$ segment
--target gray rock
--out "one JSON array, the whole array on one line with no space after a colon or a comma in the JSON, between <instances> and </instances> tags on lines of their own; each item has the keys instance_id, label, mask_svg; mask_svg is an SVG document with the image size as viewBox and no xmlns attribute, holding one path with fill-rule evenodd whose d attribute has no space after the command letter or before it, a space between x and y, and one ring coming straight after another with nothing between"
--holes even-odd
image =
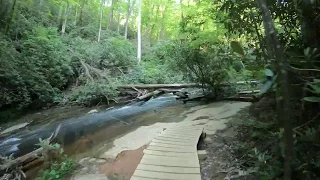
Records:
<instances>
[{"instance_id":1,"label":"gray rock","mask_svg":"<svg viewBox=\"0 0 320 180\"><path fill-rule=\"evenodd\" d=\"M0 133L1 134L5 134L10 132L15 131L22 128L26 127L26 126L30 124L26 122L27 123L24 123L18 124L6 129Z\"/></svg>"},{"instance_id":2,"label":"gray rock","mask_svg":"<svg viewBox=\"0 0 320 180\"><path fill-rule=\"evenodd\" d=\"M88 114L97 113L99 111L95 109L94 109L90 111L89 110Z\"/></svg>"},{"instance_id":3,"label":"gray rock","mask_svg":"<svg viewBox=\"0 0 320 180\"><path fill-rule=\"evenodd\" d=\"M100 164L104 164L108 161L107 160L103 159L98 159L97 158L96 163Z\"/></svg>"},{"instance_id":4,"label":"gray rock","mask_svg":"<svg viewBox=\"0 0 320 180\"><path fill-rule=\"evenodd\" d=\"M85 166L87 163L88 165L88 162L90 158L91 157L88 157L81 159L79 162L80 165Z\"/></svg>"}]
</instances>

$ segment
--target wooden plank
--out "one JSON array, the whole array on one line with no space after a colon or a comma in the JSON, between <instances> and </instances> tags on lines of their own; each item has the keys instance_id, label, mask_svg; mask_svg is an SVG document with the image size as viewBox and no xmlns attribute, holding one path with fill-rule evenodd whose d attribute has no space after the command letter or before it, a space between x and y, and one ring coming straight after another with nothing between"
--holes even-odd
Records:
<instances>
[{"instance_id":1,"label":"wooden plank","mask_svg":"<svg viewBox=\"0 0 320 180\"><path fill-rule=\"evenodd\" d=\"M186 153L176 152L172 152L158 151L146 149L142 152L144 152L144 154L155 155L160 156L175 157L185 157L196 156L197 154L196 152Z\"/></svg>"},{"instance_id":2,"label":"wooden plank","mask_svg":"<svg viewBox=\"0 0 320 180\"><path fill-rule=\"evenodd\" d=\"M194 144L194 142L189 140L190 139L176 139L169 137L163 136L159 136L154 139L167 141L174 142L186 142Z\"/></svg>"},{"instance_id":3,"label":"wooden plank","mask_svg":"<svg viewBox=\"0 0 320 180\"><path fill-rule=\"evenodd\" d=\"M169 135L176 136L181 137L179 136L189 138L196 138L194 137L198 136L199 133L197 133L191 132L187 134L187 133L172 132L168 132L166 131L160 134L165 135Z\"/></svg>"},{"instance_id":4,"label":"wooden plank","mask_svg":"<svg viewBox=\"0 0 320 180\"><path fill-rule=\"evenodd\" d=\"M175 139L190 140L192 141L197 140L195 137L189 138L190 137L176 136L168 135L164 134L160 134L159 137L165 137Z\"/></svg>"},{"instance_id":5,"label":"wooden plank","mask_svg":"<svg viewBox=\"0 0 320 180\"><path fill-rule=\"evenodd\" d=\"M202 132L202 130L200 131L178 131L172 130L168 131L170 130L166 131L168 130L164 131L160 134L168 133L183 134L181 135L192 136L193 137Z\"/></svg>"},{"instance_id":6,"label":"wooden plank","mask_svg":"<svg viewBox=\"0 0 320 180\"><path fill-rule=\"evenodd\" d=\"M167 130L171 130L184 131L194 131L201 130L204 128L202 127L197 127L183 126L174 126L169 128L165 129Z\"/></svg>"},{"instance_id":7,"label":"wooden plank","mask_svg":"<svg viewBox=\"0 0 320 180\"><path fill-rule=\"evenodd\" d=\"M200 174L200 169L198 168L176 167L160 166L154 165L138 164L140 165L136 168L139 170L149 171L162 172L186 174Z\"/></svg>"},{"instance_id":8,"label":"wooden plank","mask_svg":"<svg viewBox=\"0 0 320 180\"><path fill-rule=\"evenodd\" d=\"M169 152L182 152L180 153L187 152L185 153L192 152L196 152L195 150L191 149L182 149L172 148L162 147L152 146L148 146L147 149L150 150L160 151Z\"/></svg>"},{"instance_id":9,"label":"wooden plank","mask_svg":"<svg viewBox=\"0 0 320 180\"><path fill-rule=\"evenodd\" d=\"M164 179L157 179L159 178L156 179L152 178L140 177L136 176L132 176L130 180L166 180Z\"/></svg>"},{"instance_id":10,"label":"wooden plank","mask_svg":"<svg viewBox=\"0 0 320 180\"><path fill-rule=\"evenodd\" d=\"M200 174L181 174L171 173L157 172L147 171L137 170L134 172L134 176L149 178L159 179L174 180L201 180L201 178Z\"/></svg>"},{"instance_id":11,"label":"wooden plank","mask_svg":"<svg viewBox=\"0 0 320 180\"><path fill-rule=\"evenodd\" d=\"M200 168L199 161L196 159L190 159L184 158L186 159L180 158L168 157L160 156L156 156L158 157L149 158L145 158L143 157L140 163L141 164L158 165L176 167L189 167Z\"/></svg>"},{"instance_id":12,"label":"wooden plank","mask_svg":"<svg viewBox=\"0 0 320 180\"><path fill-rule=\"evenodd\" d=\"M182 131L189 130L195 130L193 131L197 130L201 130L203 127L202 125L200 126L184 125L177 125L173 126L169 128L165 129L167 130L174 129Z\"/></svg>"},{"instance_id":13,"label":"wooden plank","mask_svg":"<svg viewBox=\"0 0 320 180\"><path fill-rule=\"evenodd\" d=\"M200 163L199 162L198 156L180 157L182 156L178 157L171 157L163 156L149 155L145 155L144 154L143 159L156 160L170 161L183 162L181 163L185 162L187 163L192 162L198 164L196 163Z\"/></svg>"},{"instance_id":14,"label":"wooden plank","mask_svg":"<svg viewBox=\"0 0 320 180\"><path fill-rule=\"evenodd\" d=\"M168 135L174 137L181 138L179 137L185 138L196 139L197 136L198 138L201 134L201 132L192 134L193 135L189 135L180 133L171 132L167 132L165 133L161 133L164 135Z\"/></svg>"},{"instance_id":15,"label":"wooden plank","mask_svg":"<svg viewBox=\"0 0 320 180\"><path fill-rule=\"evenodd\" d=\"M203 125L196 125L201 121L195 122L190 122L180 123L163 131L159 136L153 139L147 148L143 151L144 155L134 174L131 178L131 180L197 180L201 180L200 166L198 157L197 148L197 144L200 137L203 131Z\"/></svg>"},{"instance_id":16,"label":"wooden plank","mask_svg":"<svg viewBox=\"0 0 320 180\"><path fill-rule=\"evenodd\" d=\"M194 146L189 145L185 145L169 144L156 142L152 142L148 145L152 146L165 147L172 148L185 149L189 149L196 150L196 147Z\"/></svg>"},{"instance_id":17,"label":"wooden plank","mask_svg":"<svg viewBox=\"0 0 320 180\"><path fill-rule=\"evenodd\" d=\"M154 139L151 141L156 143L171 144L176 145L187 146L191 146L195 147L197 145L194 145L194 143L187 142L175 141L171 142L173 141L168 141L160 139Z\"/></svg>"}]
</instances>

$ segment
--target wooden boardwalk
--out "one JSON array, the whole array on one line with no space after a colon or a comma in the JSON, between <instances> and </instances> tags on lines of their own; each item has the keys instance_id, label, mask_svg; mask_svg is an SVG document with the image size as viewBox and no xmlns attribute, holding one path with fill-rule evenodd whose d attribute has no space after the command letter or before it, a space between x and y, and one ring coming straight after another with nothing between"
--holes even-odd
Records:
<instances>
[{"instance_id":1,"label":"wooden boardwalk","mask_svg":"<svg viewBox=\"0 0 320 180\"><path fill-rule=\"evenodd\" d=\"M197 144L200 137L202 133L204 125L197 124L197 121L193 121L189 122L182 122L163 131L159 136L152 140L148 147L144 151L144 155L140 163L131 178L131 180L201 180L200 170L200 166L197 151Z\"/></svg>"}]
</instances>

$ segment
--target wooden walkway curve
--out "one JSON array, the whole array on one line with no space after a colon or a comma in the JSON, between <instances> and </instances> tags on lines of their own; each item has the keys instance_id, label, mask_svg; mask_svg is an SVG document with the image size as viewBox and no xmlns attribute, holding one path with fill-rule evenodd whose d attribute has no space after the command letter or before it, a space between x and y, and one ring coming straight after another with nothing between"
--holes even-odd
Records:
<instances>
[{"instance_id":1,"label":"wooden walkway curve","mask_svg":"<svg viewBox=\"0 0 320 180\"><path fill-rule=\"evenodd\" d=\"M202 133L204 127L204 123L200 124L195 121L190 121L188 122L181 122L176 125L165 130L157 137L152 140L148 147L144 151L144 155L140 163L136 169L130 180L201 180L200 170L200 166L197 151L197 144Z\"/></svg>"}]
</instances>

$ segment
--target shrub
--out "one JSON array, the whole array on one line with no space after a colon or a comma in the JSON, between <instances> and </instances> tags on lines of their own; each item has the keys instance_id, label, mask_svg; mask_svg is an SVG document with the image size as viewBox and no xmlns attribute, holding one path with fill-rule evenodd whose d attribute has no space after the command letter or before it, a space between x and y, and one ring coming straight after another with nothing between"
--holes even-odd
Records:
<instances>
[{"instance_id":1,"label":"shrub","mask_svg":"<svg viewBox=\"0 0 320 180\"><path fill-rule=\"evenodd\" d=\"M71 173L75 167L75 163L72 160L72 159L66 156L64 156L61 161L51 163L49 168L48 168L41 172L40 173L38 177L39 178L42 180L56 180L67 179L68 176L72 174Z\"/></svg>"},{"instance_id":2,"label":"shrub","mask_svg":"<svg viewBox=\"0 0 320 180\"><path fill-rule=\"evenodd\" d=\"M76 104L81 105L89 106L99 104L97 103L105 102L109 103L109 101L115 100L118 94L118 92L115 85L107 82L105 81L99 80L101 81L90 82L84 85L74 88L71 93L68 97L68 102Z\"/></svg>"}]
</instances>

